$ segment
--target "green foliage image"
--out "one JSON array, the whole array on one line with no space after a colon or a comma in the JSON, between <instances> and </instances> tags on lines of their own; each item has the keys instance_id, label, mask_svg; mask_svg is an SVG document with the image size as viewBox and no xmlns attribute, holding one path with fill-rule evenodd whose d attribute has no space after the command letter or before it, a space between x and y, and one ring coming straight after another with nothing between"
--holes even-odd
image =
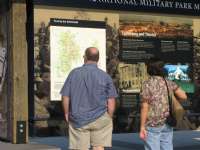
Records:
<instances>
[{"instance_id":1,"label":"green foliage image","mask_svg":"<svg viewBox=\"0 0 200 150\"><path fill-rule=\"evenodd\" d=\"M59 47L58 52L59 50L58 57L58 62L55 63L55 70L57 74L58 77L62 77L64 73L64 75L69 73L73 68L73 64L79 63L81 55L80 48L78 44L78 41L75 40L75 34L70 32L71 31L65 31L67 32L60 33L59 40Z\"/></svg>"}]
</instances>

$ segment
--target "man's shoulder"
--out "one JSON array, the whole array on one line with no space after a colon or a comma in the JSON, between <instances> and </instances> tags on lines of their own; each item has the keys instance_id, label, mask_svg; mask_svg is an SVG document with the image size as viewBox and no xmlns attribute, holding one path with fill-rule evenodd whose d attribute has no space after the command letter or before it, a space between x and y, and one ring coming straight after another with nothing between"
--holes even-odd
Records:
<instances>
[{"instance_id":1,"label":"man's shoulder","mask_svg":"<svg viewBox=\"0 0 200 150\"><path fill-rule=\"evenodd\" d=\"M75 72L79 71L84 67L81 66L79 67L77 67L71 70L73 71L70 72Z\"/></svg>"},{"instance_id":2,"label":"man's shoulder","mask_svg":"<svg viewBox=\"0 0 200 150\"><path fill-rule=\"evenodd\" d=\"M105 71L99 68L97 68L98 72L106 76L109 76L109 74Z\"/></svg>"},{"instance_id":3,"label":"man's shoulder","mask_svg":"<svg viewBox=\"0 0 200 150\"><path fill-rule=\"evenodd\" d=\"M72 76L78 73L78 71L79 73L82 67L77 67L73 69L72 69L69 74L69 76Z\"/></svg>"},{"instance_id":4,"label":"man's shoulder","mask_svg":"<svg viewBox=\"0 0 200 150\"><path fill-rule=\"evenodd\" d=\"M103 70L98 68L98 75L104 78L104 79L111 80L112 80L111 76L106 72Z\"/></svg>"}]
</instances>

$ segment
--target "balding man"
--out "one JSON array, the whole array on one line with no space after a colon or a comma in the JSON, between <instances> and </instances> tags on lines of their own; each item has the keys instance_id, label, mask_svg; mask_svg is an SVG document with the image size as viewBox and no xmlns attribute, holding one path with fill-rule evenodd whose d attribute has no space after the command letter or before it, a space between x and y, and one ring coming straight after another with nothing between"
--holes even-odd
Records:
<instances>
[{"instance_id":1,"label":"balding man","mask_svg":"<svg viewBox=\"0 0 200 150\"><path fill-rule=\"evenodd\" d=\"M112 81L111 77L106 73L97 67L97 63L99 59L99 52L97 48L93 47L90 47L86 49L84 57L84 65L71 71L61 91L62 98L64 111L66 120L69 124L69 149L78 150L88 150L91 146L95 150L104 150L104 147L111 147L112 135L112 127L113 129L112 121L112 117L114 112L115 106L115 98L117 97L117 93Z\"/></svg>"}]
</instances>

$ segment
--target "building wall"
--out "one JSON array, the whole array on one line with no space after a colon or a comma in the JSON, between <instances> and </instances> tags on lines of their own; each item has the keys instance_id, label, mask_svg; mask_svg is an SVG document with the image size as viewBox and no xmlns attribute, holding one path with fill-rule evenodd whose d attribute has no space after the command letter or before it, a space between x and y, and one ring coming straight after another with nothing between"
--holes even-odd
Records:
<instances>
[{"instance_id":1,"label":"building wall","mask_svg":"<svg viewBox=\"0 0 200 150\"><path fill-rule=\"evenodd\" d=\"M156 18L162 22L162 19L171 23L171 21L173 25L177 23L183 23L188 22L193 24L193 30L194 36L200 35L199 26L199 19L190 17L189 20L186 16L166 15L152 14L112 11L91 10L83 9L77 9L57 7L35 6L34 13L34 46L35 80L35 94L34 98L35 116L36 120L45 119L42 121L36 121L35 124L36 134L59 135L65 134L65 122L61 120L56 120L54 116L62 116L62 112L60 104L56 105L51 102L50 95L50 65L49 28L49 24L50 18L70 19L89 20L102 21L106 21L107 41L106 45L107 49L107 71L111 76L115 84L118 89L122 89L124 88L129 90L131 88L136 91L139 91L142 82L147 78L146 67L144 63L134 64L127 64L127 62L123 62L118 59L119 51L119 35L120 23L132 22L135 20L143 20L146 16L146 18ZM194 54L195 64L193 69L194 73L194 79L198 78L199 70L198 68L199 64L200 57L197 52L196 47L198 44L194 41ZM127 74L127 72L123 73L123 70L120 69L126 67L130 73L134 70L137 72L132 75ZM129 85L129 87L123 87L122 83L129 81L133 81L133 85ZM47 61L43 65L47 68L42 70L41 66L41 59ZM41 51L45 51L45 58L40 58ZM134 114L136 112L130 112Z\"/></svg>"}]
</instances>

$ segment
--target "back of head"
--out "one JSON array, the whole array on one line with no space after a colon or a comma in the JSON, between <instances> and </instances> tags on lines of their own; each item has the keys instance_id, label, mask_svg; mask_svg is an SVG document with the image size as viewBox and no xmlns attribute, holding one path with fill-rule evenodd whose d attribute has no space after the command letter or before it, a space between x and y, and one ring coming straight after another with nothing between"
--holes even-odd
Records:
<instances>
[{"instance_id":1,"label":"back of head","mask_svg":"<svg viewBox=\"0 0 200 150\"><path fill-rule=\"evenodd\" d=\"M164 65L164 62L162 61L158 58L151 58L147 64L147 71L150 76L164 76L164 67L163 69Z\"/></svg>"},{"instance_id":2,"label":"back of head","mask_svg":"<svg viewBox=\"0 0 200 150\"><path fill-rule=\"evenodd\" d=\"M85 51L85 57L86 61L91 61L98 62L99 58L99 50L95 47L88 47Z\"/></svg>"}]
</instances>

